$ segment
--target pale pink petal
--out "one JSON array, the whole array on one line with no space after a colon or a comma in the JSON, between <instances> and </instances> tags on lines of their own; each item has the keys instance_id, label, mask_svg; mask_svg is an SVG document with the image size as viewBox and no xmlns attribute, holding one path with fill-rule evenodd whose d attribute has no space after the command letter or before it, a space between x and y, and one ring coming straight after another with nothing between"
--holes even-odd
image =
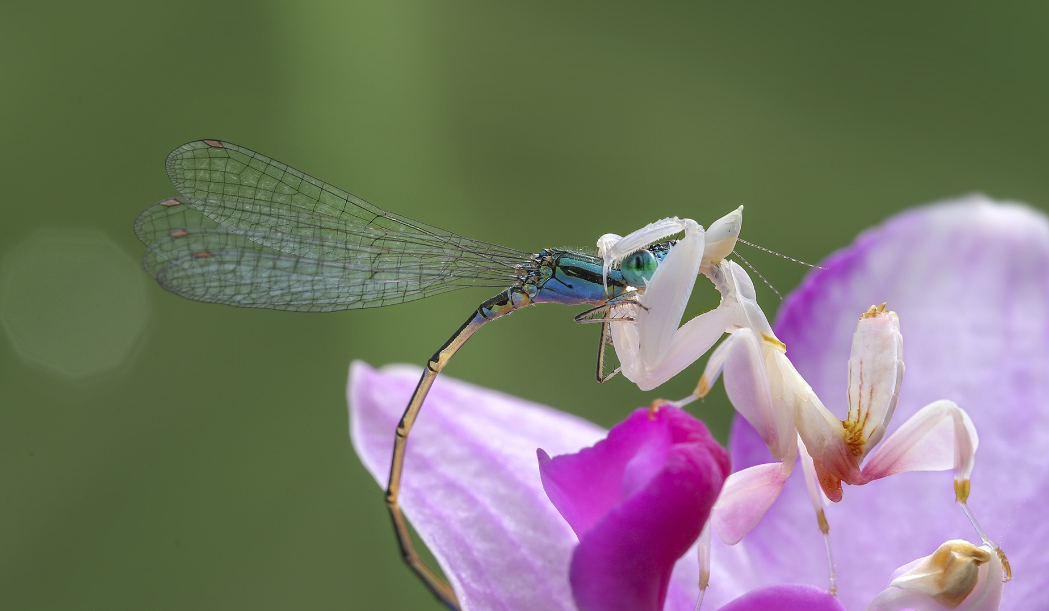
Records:
<instances>
[{"instance_id":1,"label":"pale pink petal","mask_svg":"<svg viewBox=\"0 0 1049 611\"><path fill-rule=\"evenodd\" d=\"M401 496L404 511L449 577L464 611L544 609L574 611L567 573L576 537L543 492L534 454L539 445L559 453L573 452L602 438L605 432L595 425L565 413L444 377L436 381L409 439ZM375 369L356 361L351 367L349 390L351 437L359 457L381 487L385 487L395 427L421 373L419 369L403 366ZM380 504L382 493L377 486L374 500ZM391 530L389 544L396 544Z\"/></svg>"}]
</instances>

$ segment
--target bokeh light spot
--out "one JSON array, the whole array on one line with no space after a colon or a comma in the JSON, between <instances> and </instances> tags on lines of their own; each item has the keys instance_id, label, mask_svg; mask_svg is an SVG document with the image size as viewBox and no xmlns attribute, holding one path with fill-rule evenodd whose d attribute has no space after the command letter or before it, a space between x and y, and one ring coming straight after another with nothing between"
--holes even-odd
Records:
<instances>
[{"instance_id":1,"label":"bokeh light spot","mask_svg":"<svg viewBox=\"0 0 1049 611\"><path fill-rule=\"evenodd\" d=\"M124 252L101 231L89 229L62 229L46 228L33 234L6 254L0 269L0 321L6 334L21 357L67 377L84 378L116 369L126 360L144 329L148 318L147 295L143 275L136 261Z\"/></svg>"}]
</instances>

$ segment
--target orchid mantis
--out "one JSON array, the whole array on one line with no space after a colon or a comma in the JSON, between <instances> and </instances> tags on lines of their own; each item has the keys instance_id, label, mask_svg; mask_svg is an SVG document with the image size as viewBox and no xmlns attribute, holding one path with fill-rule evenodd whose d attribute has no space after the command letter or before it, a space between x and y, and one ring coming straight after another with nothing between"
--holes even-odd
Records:
<instances>
[{"instance_id":1,"label":"orchid mantis","mask_svg":"<svg viewBox=\"0 0 1049 611\"><path fill-rule=\"evenodd\" d=\"M606 271L632 258L649 244L683 231L684 236L652 273L635 299L610 305L611 338L625 376L646 391L668 380L708 351L724 332L731 334L711 356L693 395L675 404L682 405L704 396L723 373L726 391L735 409L759 432L775 462L758 465L731 475L710 519L723 542L735 545L757 524L779 494L800 453L807 486L827 548L832 593L836 587L829 540L829 527L823 509L824 498L836 502L842 499L841 482L859 486L900 472L954 469L956 498L988 549L995 551L1008 577L1008 563L1003 553L980 528L966 503L978 436L968 415L951 401L937 401L923 408L875 450L885 434L898 400L904 370L898 317L883 305L870 307L859 319L849 362L849 414L843 422L829 412L786 356L786 346L777 338L756 300L753 283L743 269L726 258L733 250L741 225L741 208L713 224L707 233L692 219L663 219L622 238L607 234L597 243ZM706 275L723 296L718 307L678 327L697 275ZM701 598L709 570L709 543L700 542ZM709 524L701 539L709 538Z\"/></svg>"}]
</instances>

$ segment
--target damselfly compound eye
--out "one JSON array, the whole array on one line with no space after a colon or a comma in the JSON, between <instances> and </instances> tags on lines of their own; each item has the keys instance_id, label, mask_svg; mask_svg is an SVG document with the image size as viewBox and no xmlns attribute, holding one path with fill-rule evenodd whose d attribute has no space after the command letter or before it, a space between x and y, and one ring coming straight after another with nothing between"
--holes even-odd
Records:
<instances>
[{"instance_id":1,"label":"damselfly compound eye","mask_svg":"<svg viewBox=\"0 0 1049 611\"><path fill-rule=\"evenodd\" d=\"M641 250L627 257L621 264L621 271L624 279L629 285L637 287L644 287L654 274L659 264L655 256L649 250Z\"/></svg>"}]
</instances>

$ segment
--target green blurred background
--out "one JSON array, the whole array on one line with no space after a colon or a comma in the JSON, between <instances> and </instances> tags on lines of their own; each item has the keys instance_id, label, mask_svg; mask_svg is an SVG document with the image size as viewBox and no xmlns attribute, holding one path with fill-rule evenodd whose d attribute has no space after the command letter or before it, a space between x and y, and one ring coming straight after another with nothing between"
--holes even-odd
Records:
<instances>
[{"instance_id":1,"label":"green blurred background","mask_svg":"<svg viewBox=\"0 0 1049 611\"><path fill-rule=\"evenodd\" d=\"M476 238L524 249L591 245L605 232L625 233L668 214L708 222L744 203L746 239L811 262L850 242L856 233L906 206L973 191L1048 206L1049 10L1044 2L985 5L890 3L750 3L635 5L550 2L185 2L4 3L0 11L0 258L0 306L5 340L0 341L0 609L437 609L437 605L400 563L378 488L356 460L348 438L344 389L349 361L422 363L490 291L473 289L386 309L319 315L240 310L185 301L162 291L136 266L142 251L130 228L138 211L173 192L162 167L167 152L188 140L220 137L274 156L390 210ZM654 393L643 394L621 377L601 387L592 380L597 329L571 324L572 310L544 305L485 328L452 363L446 373L585 416L606 426L655 397L688 394L700 372L698 364ZM784 292L798 283L806 269L745 249L743 253ZM699 408L723 439L730 413L722 395ZM778 300L763 286L759 295L770 315ZM505 360L508 343L520 359Z\"/></svg>"}]
</instances>

